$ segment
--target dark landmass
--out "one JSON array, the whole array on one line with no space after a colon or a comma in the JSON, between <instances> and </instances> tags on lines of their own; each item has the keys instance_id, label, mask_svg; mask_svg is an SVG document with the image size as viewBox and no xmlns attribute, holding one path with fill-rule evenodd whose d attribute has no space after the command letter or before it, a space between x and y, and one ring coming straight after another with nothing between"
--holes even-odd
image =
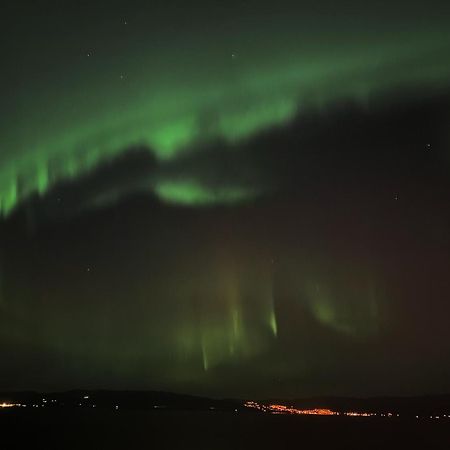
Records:
<instances>
[{"instance_id":1,"label":"dark landmass","mask_svg":"<svg viewBox=\"0 0 450 450\"><path fill-rule=\"evenodd\" d=\"M102 390L71 390L63 392L48 392L44 393L31 391L13 392L0 392L0 403L18 404L33 408L99 408L135 410L162 410L191 411L195 410L202 411L214 410L218 411L243 412L256 412L245 406L245 402L249 400L229 399L217 399L157 391L124 391ZM280 404L303 410L318 408L326 408L341 413L349 412L388 413L410 416L424 416L449 415L450 425L450 394L443 395L432 395L409 397L378 397L362 398L340 397L316 397L301 399L274 399L258 401L261 405Z\"/></svg>"},{"instance_id":2,"label":"dark landmass","mask_svg":"<svg viewBox=\"0 0 450 450\"><path fill-rule=\"evenodd\" d=\"M233 411L237 408L244 408L242 401L234 400L223 400L157 391L121 391L99 390L72 390L64 392L52 392L42 393L31 391L0 393L0 403L20 404L29 407L61 408L86 407L138 410L160 409L181 410L208 410L215 409L223 411Z\"/></svg>"}]
</instances>

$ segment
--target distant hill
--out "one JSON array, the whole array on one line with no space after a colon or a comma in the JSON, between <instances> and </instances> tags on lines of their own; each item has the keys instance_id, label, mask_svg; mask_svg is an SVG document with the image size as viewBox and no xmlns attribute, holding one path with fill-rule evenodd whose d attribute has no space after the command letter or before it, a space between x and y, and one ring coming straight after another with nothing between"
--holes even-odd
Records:
<instances>
[{"instance_id":1,"label":"distant hill","mask_svg":"<svg viewBox=\"0 0 450 450\"><path fill-rule=\"evenodd\" d=\"M100 390L73 390L64 392L51 392L43 393L31 391L13 392L0 392L0 402L22 404L32 407L99 408L145 410L191 410L244 411L255 412L245 407L245 400L219 399L157 391L122 391ZM317 397L291 400L283 399L272 399L258 402L264 404L280 404L300 409L326 408L338 412L352 412L389 413L407 416L450 415L450 394L443 395L432 395L409 397L379 397L363 398L341 397Z\"/></svg>"},{"instance_id":2,"label":"distant hill","mask_svg":"<svg viewBox=\"0 0 450 450\"><path fill-rule=\"evenodd\" d=\"M142 410L149 409L194 410L234 410L238 408L243 408L243 402L235 400L220 400L194 396L156 391L121 391L99 390L72 390L64 392L53 392L41 393L32 391L12 392L0 392L0 402L23 404L29 406L38 405L38 407L88 407L126 409L138 409Z\"/></svg>"}]
</instances>

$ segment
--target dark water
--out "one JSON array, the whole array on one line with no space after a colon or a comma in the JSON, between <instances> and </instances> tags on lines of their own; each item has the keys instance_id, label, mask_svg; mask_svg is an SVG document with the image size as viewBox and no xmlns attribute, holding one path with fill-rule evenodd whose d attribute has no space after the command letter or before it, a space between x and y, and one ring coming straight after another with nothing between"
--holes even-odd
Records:
<instances>
[{"instance_id":1,"label":"dark water","mask_svg":"<svg viewBox=\"0 0 450 450\"><path fill-rule=\"evenodd\" d=\"M436 420L357 418L279 416L244 413L146 411L121 411L76 409L72 410L55 410L4 411L0 412L0 447L4 448L113 449L311 449L443 449L450 450L450 421Z\"/></svg>"}]
</instances>

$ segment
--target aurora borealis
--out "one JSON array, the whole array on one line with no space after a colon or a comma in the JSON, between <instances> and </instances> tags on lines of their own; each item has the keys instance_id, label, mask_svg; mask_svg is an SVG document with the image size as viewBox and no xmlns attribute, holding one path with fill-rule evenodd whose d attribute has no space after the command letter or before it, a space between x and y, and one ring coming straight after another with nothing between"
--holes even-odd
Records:
<instances>
[{"instance_id":1,"label":"aurora borealis","mask_svg":"<svg viewBox=\"0 0 450 450\"><path fill-rule=\"evenodd\" d=\"M148 145L160 160L169 160L186 151L215 139L235 143L265 128L286 122L307 105L325 105L343 98L351 98L363 104L370 96L392 87L422 84L435 86L446 82L450 71L447 55L450 43L447 22L437 9L427 21L412 4L409 12L391 10L387 21L381 4L375 11L366 6L355 7L354 17L327 3L322 12L311 5L302 6L292 17L290 5L263 7L253 2L242 2L234 8L200 4L165 8L159 5L130 7L125 11L113 6L105 16L102 7L94 5L63 9L39 3L12 7L15 19L6 50L7 66L3 88L2 139L3 143L0 194L3 214L7 214L25 196L36 191L43 193L56 181L75 176L93 167L103 159L134 145ZM192 186L192 179L181 185L182 195L171 179L157 182L156 191L162 198L185 202L210 198L198 185L186 198L184 185ZM376 18L380 13L383 18L382 28ZM311 29L316 18L318 27ZM213 39L204 38L212 32Z\"/></svg>"},{"instance_id":2,"label":"aurora borealis","mask_svg":"<svg viewBox=\"0 0 450 450\"><path fill-rule=\"evenodd\" d=\"M5 366L0 372L0 385L13 389L89 387L163 389L212 395L256 395L375 394L440 392L450 389L449 301L450 191L450 9L444 2L422 3L290 2L143 2L111 2L63 6L51 1L34 1L6 7L9 22L2 27L3 63L1 90L0 207L0 349Z\"/></svg>"}]
</instances>

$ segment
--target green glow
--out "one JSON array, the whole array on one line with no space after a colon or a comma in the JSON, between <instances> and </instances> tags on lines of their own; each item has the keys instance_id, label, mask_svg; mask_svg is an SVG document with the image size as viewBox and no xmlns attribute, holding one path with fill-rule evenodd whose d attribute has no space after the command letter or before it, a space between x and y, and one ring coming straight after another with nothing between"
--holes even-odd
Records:
<instances>
[{"instance_id":1,"label":"green glow","mask_svg":"<svg viewBox=\"0 0 450 450\"><path fill-rule=\"evenodd\" d=\"M274 311L272 311L269 317L269 325L272 331L274 336L276 337L278 333L278 329L276 316Z\"/></svg>"},{"instance_id":2,"label":"green glow","mask_svg":"<svg viewBox=\"0 0 450 450\"><path fill-rule=\"evenodd\" d=\"M175 122L169 125L157 129L147 137L152 148L156 149L158 154L161 159L169 159L181 148L188 145L194 138L196 134L195 125L191 117L186 120Z\"/></svg>"},{"instance_id":3,"label":"green glow","mask_svg":"<svg viewBox=\"0 0 450 450\"><path fill-rule=\"evenodd\" d=\"M202 339L202 357L203 367L204 371L207 371L209 367L207 351L206 350L204 341Z\"/></svg>"},{"instance_id":4,"label":"green glow","mask_svg":"<svg viewBox=\"0 0 450 450\"><path fill-rule=\"evenodd\" d=\"M320 298L312 302L311 306L311 310L315 316L320 322L337 330L349 334L353 333L353 329L350 322L349 324L346 319L340 316L338 309L343 307L341 306L337 307L336 303L324 298Z\"/></svg>"},{"instance_id":5,"label":"green glow","mask_svg":"<svg viewBox=\"0 0 450 450\"><path fill-rule=\"evenodd\" d=\"M436 86L447 81L450 73L448 58L438 62L432 52L443 51L450 41L448 33L441 30L405 30L391 37L368 33L356 42L354 38L322 30L328 38L326 48L318 50L314 44L298 44L309 41L310 36L286 38L293 30L288 28L281 33L254 35L253 43L235 61L230 58L229 42L219 40L216 45L202 43L198 56L188 61L173 48L158 52L145 40L132 44L133 51L123 55L126 80L112 76L112 60L100 55L76 63L76 70L61 74L56 68L38 83L31 82L20 93L21 99L27 99L26 106L20 109L20 121L5 114L1 129L2 145L0 156L0 208L3 215L7 214L28 195L34 192L42 194L58 180L75 176L93 168L98 163L133 145L142 144L150 146L160 160L174 159L186 150L195 151L196 145L219 139L232 143L242 140L263 129L285 123L304 105L324 105L337 99L350 97L365 102L368 96L394 86L419 84ZM228 203L252 198L257 194L234 187L210 189L194 178L186 181L162 179L154 188L163 200L188 204ZM20 179L26 179L27 188L17 192L17 184Z\"/></svg>"},{"instance_id":6,"label":"green glow","mask_svg":"<svg viewBox=\"0 0 450 450\"><path fill-rule=\"evenodd\" d=\"M292 118L298 106L296 99L282 99L279 103L275 102L261 105L257 105L254 109L242 114L226 116L222 119L219 128L224 136L231 141L236 141L246 137L268 126L274 126L285 122Z\"/></svg>"},{"instance_id":7,"label":"green glow","mask_svg":"<svg viewBox=\"0 0 450 450\"><path fill-rule=\"evenodd\" d=\"M39 168L38 171L38 176L37 189L39 193L40 194L44 194L46 190L48 185L48 178L47 171L43 168Z\"/></svg>"},{"instance_id":8,"label":"green glow","mask_svg":"<svg viewBox=\"0 0 450 450\"><path fill-rule=\"evenodd\" d=\"M379 324L379 318L377 314L377 304L380 300L373 289L370 275L361 268L350 267L345 269L341 268L334 274L336 278L321 282L306 282L305 291L311 313L322 324L339 332L357 337L363 337L375 333ZM356 276L357 282L343 289L341 285L342 281L347 279L351 280Z\"/></svg>"},{"instance_id":9,"label":"green glow","mask_svg":"<svg viewBox=\"0 0 450 450\"><path fill-rule=\"evenodd\" d=\"M216 188L214 189L203 186L194 181L166 181L157 184L155 190L158 196L163 200L170 203L176 203L190 205L204 205L220 203L234 203L252 198L256 196L256 192L244 189L229 187Z\"/></svg>"},{"instance_id":10,"label":"green glow","mask_svg":"<svg viewBox=\"0 0 450 450\"><path fill-rule=\"evenodd\" d=\"M173 288L176 295L175 303L183 305L179 316L171 318L172 328L161 330L161 334L170 336L170 342L166 345L176 354L176 360L186 363L196 361L198 371L212 373L218 367L230 364L240 364L264 353L273 344L277 331L277 325L271 293L270 275L264 271L253 273L253 266L259 266L256 259L250 268L245 268L243 274L235 265L235 256L225 249L209 265L196 268L201 275L200 279L196 278L187 280L182 287ZM195 315L189 312L189 303L183 304L186 298L196 298Z\"/></svg>"},{"instance_id":11,"label":"green glow","mask_svg":"<svg viewBox=\"0 0 450 450\"><path fill-rule=\"evenodd\" d=\"M234 340L238 339L239 333L239 329L241 325L240 322L239 312L238 312L237 308L232 308L231 312L232 320L231 318L232 324L232 332L233 340ZM232 354L235 350L234 342L230 342L230 351Z\"/></svg>"}]
</instances>

